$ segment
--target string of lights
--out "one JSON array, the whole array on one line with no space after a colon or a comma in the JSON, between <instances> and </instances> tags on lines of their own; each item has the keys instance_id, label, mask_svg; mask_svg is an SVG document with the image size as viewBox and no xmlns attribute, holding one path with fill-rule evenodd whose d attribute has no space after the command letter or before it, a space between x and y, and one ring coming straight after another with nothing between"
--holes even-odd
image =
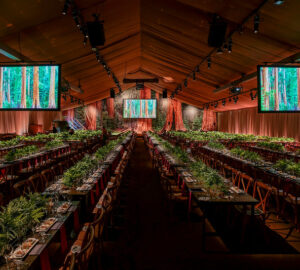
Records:
<instances>
[{"instance_id":1,"label":"string of lights","mask_svg":"<svg viewBox=\"0 0 300 270\"><path fill-rule=\"evenodd\" d=\"M188 79L191 78L196 81L196 75L201 73L200 72L200 67L203 63L207 62L207 67L208 69L212 68L212 56L216 51L216 54L222 54L225 52L231 54L232 52L233 43L232 38L233 34L237 33L242 34L244 33L244 26L252 17L253 19L253 31L254 35L259 33L260 18L259 10L269 1L267 0L263 0L259 6L254 10L242 21L240 25L230 32L226 39L225 40L222 47L212 49L207 56L205 56L197 66L193 69L191 73L189 73L183 81L183 83L177 85L175 89L171 94L170 97L173 98L177 94L183 90L182 85L186 88L188 87ZM274 1L274 5L279 5L276 3L280 1ZM284 2L281 0L281 4Z\"/></svg>"},{"instance_id":2,"label":"string of lights","mask_svg":"<svg viewBox=\"0 0 300 270\"><path fill-rule=\"evenodd\" d=\"M89 37L86 23L84 20L79 8L77 6L74 0L66 0L62 11L62 15L67 15L69 11L70 12L77 27L83 35L83 43L85 47L87 45L87 41ZM99 64L101 64L109 77L111 76L114 82L120 93L122 93L122 89L120 83L118 79L106 62L103 57L100 53L99 49L95 47L96 48L91 48L91 49L95 55L97 60Z\"/></svg>"}]
</instances>

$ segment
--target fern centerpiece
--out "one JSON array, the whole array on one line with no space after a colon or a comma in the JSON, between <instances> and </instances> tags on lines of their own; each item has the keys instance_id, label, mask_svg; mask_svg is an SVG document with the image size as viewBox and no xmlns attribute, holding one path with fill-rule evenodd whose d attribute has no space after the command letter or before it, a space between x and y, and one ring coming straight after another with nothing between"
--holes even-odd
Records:
<instances>
[{"instance_id":1,"label":"fern centerpiece","mask_svg":"<svg viewBox=\"0 0 300 270\"><path fill-rule=\"evenodd\" d=\"M21 147L23 148L14 149L10 151L4 156L4 160L8 162L10 162L21 158L35 153L39 151L38 147L34 145L29 145L31 146Z\"/></svg>"},{"instance_id":2,"label":"fern centerpiece","mask_svg":"<svg viewBox=\"0 0 300 270\"><path fill-rule=\"evenodd\" d=\"M295 177L300 177L300 164L299 162L297 163L290 160L278 160L273 166L275 169L289 174L292 175L297 176Z\"/></svg>"},{"instance_id":3,"label":"fern centerpiece","mask_svg":"<svg viewBox=\"0 0 300 270\"><path fill-rule=\"evenodd\" d=\"M259 142L258 141L257 146L260 147L268 149L275 151L282 152L286 151L285 150L284 146L278 143L270 142Z\"/></svg>"},{"instance_id":4,"label":"fern centerpiece","mask_svg":"<svg viewBox=\"0 0 300 270\"><path fill-rule=\"evenodd\" d=\"M45 215L48 199L40 194L35 193L33 194L28 194L26 197L22 196L11 201L9 203L6 207L3 207L0 213L0 249L1 255L3 255L8 244L21 241L27 235L31 228L37 225L42 220Z\"/></svg>"},{"instance_id":5,"label":"fern centerpiece","mask_svg":"<svg viewBox=\"0 0 300 270\"><path fill-rule=\"evenodd\" d=\"M250 151L242 149L238 147L237 147L230 150L230 154L234 156L254 163L259 163L263 162L263 160L260 155L255 152Z\"/></svg>"}]
</instances>

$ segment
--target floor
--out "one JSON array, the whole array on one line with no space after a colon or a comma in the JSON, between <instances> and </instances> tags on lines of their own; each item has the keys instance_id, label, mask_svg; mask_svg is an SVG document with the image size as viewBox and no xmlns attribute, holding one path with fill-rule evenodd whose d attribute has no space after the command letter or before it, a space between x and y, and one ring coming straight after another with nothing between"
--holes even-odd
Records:
<instances>
[{"instance_id":1,"label":"floor","mask_svg":"<svg viewBox=\"0 0 300 270\"><path fill-rule=\"evenodd\" d=\"M186 217L184 208L180 210L171 217L163 206L164 202L157 172L153 167L143 139L138 136L136 144L123 179L124 184L121 190L122 205L127 206L119 210L122 217L118 221L118 213L116 216L117 226L110 231L108 238L112 240L106 243L102 259L103 269L114 270L136 269L140 270L161 269L190 269L194 268L213 269L228 266L232 269L240 269L242 263L243 269L291 269L300 264L300 255L296 254L283 255L279 254L240 254L235 246L235 253L230 252L228 248L219 237L210 237L206 243L206 253L202 249L201 245L202 237L202 220L194 216L190 222ZM276 251L296 253L294 250L275 238L273 245L284 245Z\"/></svg>"}]
</instances>

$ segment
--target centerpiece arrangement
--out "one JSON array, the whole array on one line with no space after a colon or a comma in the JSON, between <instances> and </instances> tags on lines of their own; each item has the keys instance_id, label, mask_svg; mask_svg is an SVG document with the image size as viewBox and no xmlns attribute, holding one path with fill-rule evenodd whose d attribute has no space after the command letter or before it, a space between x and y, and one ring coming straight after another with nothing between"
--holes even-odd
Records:
<instances>
[{"instance_id":1,"label":"centerpiece arrangement","mask_svg":"<svg viewBox=\"0 0 300 270\"><path fill-rule=\"evenodd\" d=\"M21 148L15 149L14 149L10 151L4 156L4 160L7 162L11 162L13 161L21 158L27 156L37 153L39 150L39 148L38 147L34 145L29 145L31 146L26 146Z\"/></svg>"},{"instance_id":2,"label":"centerpiece arrangement","mask_svg":"<svg viewBox=\"0 0 300 270\"><path fill-rule=\"evenodd\" d=\"M255 152L247 150L242 149L242 148L237 147L232 149L231 148L230 153L231 155L254 163L262 163L263 161L262 157L258 154Z\"/></svg>"},{"instance_id":3,"label":"centerpiece arrangement","mask_svg":"<svg viewBox=\"0 0 300 270\"><path fill-rule=\"evenodd\" d=\"M273 168L279 171L285 172L291 175L298 177L300 177L300 164L299 162L297 163L290 160L278 160L273 166Z\"/></svg>"}]
</instances>

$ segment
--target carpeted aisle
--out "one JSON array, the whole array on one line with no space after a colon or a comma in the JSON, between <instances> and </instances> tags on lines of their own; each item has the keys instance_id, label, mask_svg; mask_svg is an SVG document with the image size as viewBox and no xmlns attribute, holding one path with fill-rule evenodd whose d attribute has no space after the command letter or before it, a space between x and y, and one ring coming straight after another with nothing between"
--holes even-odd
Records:
<instances>
[{"instance_id":1,"label":"carpeted aisle","mask_svg":"<svg viewBox=\"0 0 300 270\"><path fill-rule=\"evenodd\" d=\"M276 265L278 269L283 269L287 262L293 262L297 255L285 256L283 261L281 255L234 255L224 254L227 250L220 237L210 237L207 243L207 250L215 251L212 253L204 253L201 249L201 238L202 221L196 220L189 222L185 219L170 218L163 206L163 198L158 176L157 172L152 166L150 156L142 138L138 137L130 160L128 166L125 171L123 181L124 187L121 191L122 202L124 207L124 219L119 227L117 226L113 232L114 240L108 245L106 245L103 256L103 269L112 270L157 270L162 269L166 270L171 269L212 269L223 268L225 264L230 265L230 269L240 269L242 263L247 261L247 264L243 264L243 269L274 269L273 266Z\"/></svg>"}]
</instances>

